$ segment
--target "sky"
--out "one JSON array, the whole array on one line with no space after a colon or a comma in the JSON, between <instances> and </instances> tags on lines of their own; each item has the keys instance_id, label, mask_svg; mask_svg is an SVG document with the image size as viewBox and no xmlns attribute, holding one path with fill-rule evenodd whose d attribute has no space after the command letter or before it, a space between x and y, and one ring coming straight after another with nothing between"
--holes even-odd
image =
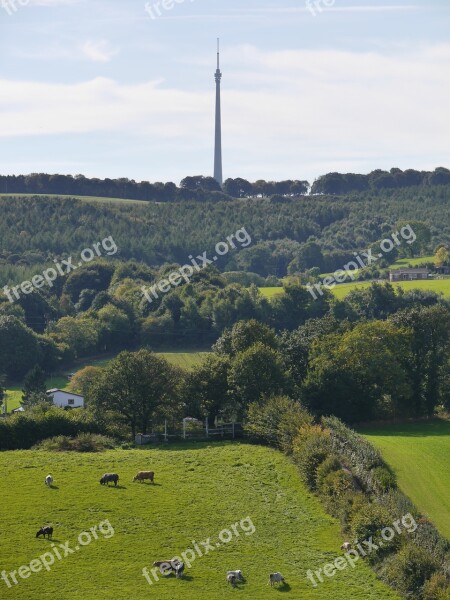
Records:
<instances>
[{"instance_id":1,"label":"sky","mask_svg":"<svg viewBox=\"0 0 450 600\"><path fill-rule=\"evenodd\" d=\"M0 174L55 173L155 181L179 181L186 175L213 175L216 38L221 38L224 177L242 177L251 180L313 179L330 171L367 173L377 168L413 168L427 170L450 165L450 0L150 0L0 0Z\"/></svg>"}]
</instances>

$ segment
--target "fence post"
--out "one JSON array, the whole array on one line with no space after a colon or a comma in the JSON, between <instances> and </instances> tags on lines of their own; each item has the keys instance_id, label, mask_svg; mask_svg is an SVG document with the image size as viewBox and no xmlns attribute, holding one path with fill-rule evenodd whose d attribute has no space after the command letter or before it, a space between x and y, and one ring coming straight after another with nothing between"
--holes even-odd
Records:
<instances>
[{"instance_id":1,"label":"fence post","mask_svg":"<svg viewBox=\"0 0 450 600\"><path fill-rule=\"evenodd\" d=\"M209 438L209 434L208 421L208 417L206 417L205 421L206 437Z\"/></svg>"},{"instance_id":2,"label":"fence post","mask_svg":"<svg viewBox=\"0 0 450 600\"><path fill-rule=\"evenodd\" d=\"M165 442L169 441L168 440L167 431L167 418L165 421L165 430L164 434Z\"/></svg>"},{"instance_id":3,"label":"fence post","mask_svg":"<svg viewBox=\"0 0 450 600\"><path fill-rule=\"evenodd\" d=\"M232 426L232 438L235 439L235 424L233 421Z\"/></svg>"},{"instance_id":4,"label":"fence post","mask_svg":"<svg viewBox=\"0 0 450 600\"><path fill-rule=\"evenodd\" d=\"M183 438L185 441L186 437L186 422L183 418Z\"/></svg>"}]
</instances>

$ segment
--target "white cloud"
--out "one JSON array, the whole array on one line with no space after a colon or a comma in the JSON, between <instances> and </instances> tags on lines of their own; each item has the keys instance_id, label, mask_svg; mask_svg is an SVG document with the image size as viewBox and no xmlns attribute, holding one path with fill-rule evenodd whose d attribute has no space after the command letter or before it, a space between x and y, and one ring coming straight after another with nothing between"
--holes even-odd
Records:
<instances>
[{"instance_id":1,"label":"white cloud","mask_svg":"<svg viewBox=\"0 0 450 600\"><path fill-rule=\"evenodd\" d=\"M88 40L81 46L81 50L84 56L95 62L109 62L113 56L117 55L118 51L117 49L112 48L107 40L103 40L93 41Z\"/></svg>"},{"instance_id":2,"label":"white cloud","mask_svg":"<svg viewBox=\"0 0 450 600\"><path fill-rule=\"evenodd\" d=\"M49 7L66 6L80 4L85 2L87 0L28 0L28 5L41 6Z\"/></svg>"}]
</instances>

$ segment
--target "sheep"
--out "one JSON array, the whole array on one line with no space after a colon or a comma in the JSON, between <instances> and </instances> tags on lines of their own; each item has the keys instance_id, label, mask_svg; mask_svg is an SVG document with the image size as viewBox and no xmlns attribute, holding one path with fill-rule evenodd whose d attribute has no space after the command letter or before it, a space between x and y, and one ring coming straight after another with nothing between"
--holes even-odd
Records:
<instances>
[{"instance_id":1,"label":"sheep","mask_svg":"<svg viewBox=\"0 0 450 600\"><path fill-rule=\"evenodd\" d=\"M44 540L46 535L49 537L48 538L52 537L53 533L53 527L47 526L46 526L42 528L36 533L36 538L38 538L42 535L44 536Z\"/></svg>"},{"instance_id":2,"label":"sheep","mask_svg":"<svg viewBox=\"0 0 450 600\"><path fill-rule=\"evenodd\" d=\"M346 552L350 551L352 548L351 544L348 542L344 542L341 547L341 550L344 550Z\"/></svg>"},{"instance_id":3,"label":"sheep","mask_svg":"<svg viewBox=\"0 0 450 600\"><path fill-rule=\"evenodd\" d=\"M102 476L100 480L100 484L109 486L109 482L113 482L116 487L118 482L119 478L120 477L116 474L109 474L107 473Z\"/></svg>"},{"instance_id":4,"label":"sheep","mask_svg":"<svg viewBox=\"0 0 450 600\"><path fill-rule=\"evenodd\" d=\"M278 572L274 572L276 573L271 573L269 576L269 583L272 587L275 583L285 583L285 580L283 576Z\"/></svg>"},{"instance_id":5,"label":"sheep","mask_svg":"<svg viewBox=\"0 0 450 600\"><path fill-rule=\"evenodd\" d=\"M241 570L235 570L233 571L228 571L227 574L227 578L229 575L233 575L234 576L236 580L241 581L245 580L244 579L243 575Z\"/></svg>"},{"instance_id":6,"label":"sheep","mask_svg":"<svg viewBox=\"0 0 450 600\"><path fill-rule=\"evenodd\" d=\"M45 478L45 484L49 487L51 487L53 483L53 478L51 474L48 474Z\"/></svg>"}]
</instances>

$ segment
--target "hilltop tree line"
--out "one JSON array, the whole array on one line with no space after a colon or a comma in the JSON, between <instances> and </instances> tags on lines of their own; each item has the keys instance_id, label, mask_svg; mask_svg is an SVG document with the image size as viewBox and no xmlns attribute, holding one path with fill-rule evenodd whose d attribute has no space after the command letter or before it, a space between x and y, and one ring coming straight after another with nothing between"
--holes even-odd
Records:
<instances>
[{"instance_id":1,"label":"hilltop tree line","mask_svg":"<svg viewBox=\"0 0 450 600\"><path fill-rule=\"evenodd\" d=\"M299 197L309 193L339 195L357 192L450 184L450 170L440 167L431 172L410 169L403 171L395 167L388 171L378 169L366 175L350 173L329 173L321 176L311 185L307 180L295 180L273 181L259 180L252 182L242 178L227 178L222 187L213 177L200 175L184 177L179 186L172 182L153 182L145 181L137 182L128 178L110 179L88 178L80 174L75 176L69 175L37 173L26 175L0 175L0 193L78 195L100 197L105 197L160 202L191 201L217 201L229 198L276 197Z\"/></svg>"}]
</instances>

